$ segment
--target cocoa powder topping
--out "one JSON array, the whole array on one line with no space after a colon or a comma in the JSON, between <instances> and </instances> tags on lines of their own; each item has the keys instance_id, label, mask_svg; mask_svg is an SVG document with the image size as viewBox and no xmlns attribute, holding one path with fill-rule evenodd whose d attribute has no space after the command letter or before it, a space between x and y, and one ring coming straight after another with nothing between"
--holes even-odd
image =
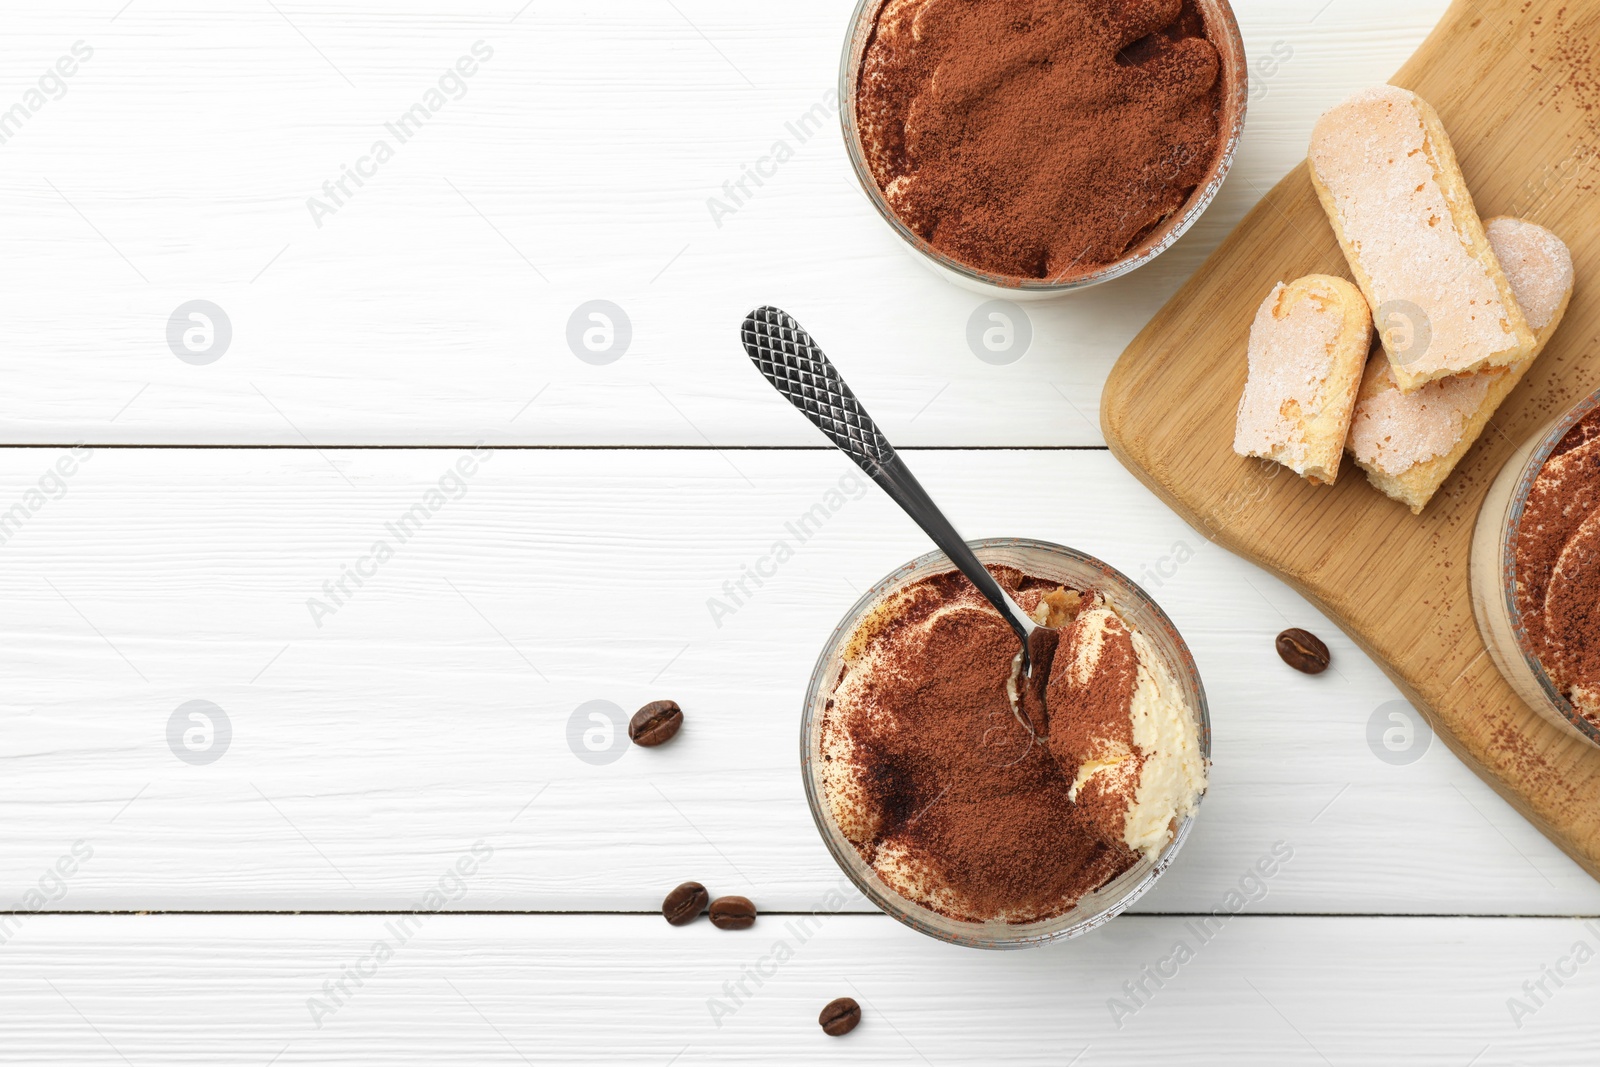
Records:
<instances>
[{"instance_id":1,"label":"cocoa powder topping","mask_svg":"<svg viewBox=\"0 0 1600 1067\"><path fill-rule=\"evenodd\" d=\"M1600 413L1600 409L1584 417L1563 437L1531 485L1514 545L1515 600L1529 647L1554 682L1580 712L1600 723Z\"/></svg>"},{"instance_id":2,"label":"cocoa powder topping","mask_svg":"<svg viewBox=\"0 0 1600 1067\"><path fill-rule=\"evenodd\" d=\"M1113 779L1098 781L1094 804L1072 799L1073 776L1081 760L1133 748L1129 715L1137 660L1125 625L1097 601L1060 595L1058 586L993 566L995 577L1031 612L1050 593L1066 627L1050 683L1051 744L1059 734L1067 764L1061 764L1015 718L1006 686L1019 643L1010 629L959 572L934 576L909 588L859 650L859 659L835 689L834 727L849 740L833 750L846 766L833 769L830 803L855 808L841 821L862 856L899 892L958 919L1027 922L1055 916L1135 863L1139 856L1121 839L1128 797L1117 798Z\"/></svg>"},{"instance_id":3,"label":"cocoa powder topping","mask_svg":"<svg viewBox=\"0 0 1600 1067\"><path fill-rule=\"evenodd\" d=\"M1219 155L1221 110L1220 59L1193 0L1040 0L1020 6L1013 0L885 0L864 56L855 104L863 151L876 182L900 219L942 252L969 266L1011 278L1068 280L1121 259L1185 203Z\"/></svg>"}]
</instances>

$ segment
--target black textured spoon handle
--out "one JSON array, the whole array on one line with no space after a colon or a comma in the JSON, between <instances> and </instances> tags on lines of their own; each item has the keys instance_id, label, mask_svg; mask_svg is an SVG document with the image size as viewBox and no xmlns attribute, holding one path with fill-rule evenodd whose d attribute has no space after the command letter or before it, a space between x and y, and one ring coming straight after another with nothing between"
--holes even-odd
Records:
<instances>
[{"instance_id":1,"label":"black textured spoon handle","mask_svg":"<svg viewBox=\"0 0 1600 1067\"><path fill-rule=\"evenodd\" d=\"M1031 665L1028 637L1036 625L996 582L906 466L819 347L794 318L776 307L766 306L749 313L740 331L747 353L766 379L893 498L998 610L1023 642L1025 665Z\"/></svg>"},{"instance_id":2,"label":"black textured spoon handle","mask_svg":"<svg viewBox=\"0 0 1600 1067\"><path fill-rule=\"evenodd\" d=\"M797 321L779 308L764 306L746 315L741 332L743 343L752 361L769 382L845 453L870 475L895 457L894 450L827 357Z\"/></svg>"}]
</instances>

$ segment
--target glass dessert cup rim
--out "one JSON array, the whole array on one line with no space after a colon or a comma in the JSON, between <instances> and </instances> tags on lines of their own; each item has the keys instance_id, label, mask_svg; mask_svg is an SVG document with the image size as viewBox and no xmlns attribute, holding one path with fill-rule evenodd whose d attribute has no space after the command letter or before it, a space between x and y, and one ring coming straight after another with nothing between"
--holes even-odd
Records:
<instances>
[{"instance_id":1,"label":"glass dessert cup rim","mask_svg":"<svg viewBox=\"0 0 1600 1067\"><path fill-rule=\"evenodd\" d=\"M1516 550L1529 492L1553 452L1576 424L1600 407L1600 388L1587 395L1541 431L1520 470L1503 518L1495 520L1501 524L1497 556L1500 595L1522 660L1552 709L1589 743L1600 746L1600 726L1578 712L1549 676L1539 658L1532 652L1516 596Z\"/></svg>"},{"instance_id":2,"label":"glass dessert cup rim","mask_svg":"<svg viewBox=\"0 0 1600 1067\"><path fill-rule=\"evenodd\" d=\"M1220 51L1223 86L1217 154L1203 179L1183 204L1120 259L1091 271L1060 280L1024 278L990 272L963 262L939 250L903 222L888 203L866 163L856 122L855 97L862 59L879 11L890 0L858 0L843 47L838 82L839 114L847 154L859 185L879 215L925 265L955 284L990 296L1025 300L1044 299L1088 288L1132 272L1156 258L1189 230L1215 199L1232 165L1243 132L1249 96L1247 58L1240 30L1229 0L1194 0L1206 21L1206 37Z\"/></svg>"},{"instance_id":3,"label":"glass dessert cup rim","mask_svg":"<svg viewBox=\"0 0 1600 1067\"><path fill-rule=\"evenodd\" d=\"M967 947L994 949L1024 948L1077 937L1111 920L1143 896L1173 862L1188 836L1199 809L1180 819L1173 836L1153 860L1142 856L1126 871L1084 897L1062 914L1030 923L976 922L954 919L908 899L883 882L838 827L824 793L815 741L838 668L838 654L867 612L891 594L922 578L955 569L943 552L936 549L902 565L873 585L846 613L823 646L807 688L800 733L801 768L808 805L817 830L838 866L864 896L883 912L924 935ZM1062 545L1030 538L996 537L968 541L983 562L1022 567L1015 557L1031 555L1063 573L1083 576L1063 578L1063 584L1102 593L1120 614L1139 616L1130 622L1162 655L1196 722L1200 753L1208 770L1211 763L1210 719L1204 690L1190 650L1164 611L1130 578L1096 558ZM1035 570L1033 575L1054 581L1054 575Z\"/></svg>"}]
</instances>

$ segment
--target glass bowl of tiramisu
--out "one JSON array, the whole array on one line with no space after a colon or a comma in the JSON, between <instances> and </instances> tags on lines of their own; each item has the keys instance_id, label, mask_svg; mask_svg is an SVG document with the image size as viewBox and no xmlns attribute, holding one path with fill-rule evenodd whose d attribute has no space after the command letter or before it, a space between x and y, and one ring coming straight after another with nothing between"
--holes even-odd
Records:
<instances>
[{"instance_id":1,"label":"glass bowl of tiramisu","mask_svg":"<svg viewBox=\"0 0 1600 1067\"><path fill-rule=\"evenodd\" d=\"M1494 662L1520 697L1550 721L1600 746L1600 391L1596 391L1555 420L1512 455L1490 489L1478 517L1471 548L1471 593L1478 625Z\"/></svg>"},{"instance_id":2,"label":"glass bowl of tiramisu","mask_svg":"<svg viewBox=\"0 0 1600 1067\"><path fill-rule=\"evenodd\" d=\"M802 766L809 805L822 837L840 867L876 906L916 930L953 943L982 948L1024 947L1079 935L1118 915L1149 889L1182 848L1205 790L1211 750L1206 700L1192 657L1170 620L1132 581L1098 560L1065 547L1021 538L971 542L979 558L1031 617L1062 635L1045 687L1046 729L1037 731L1017 706L1017 638L995 610L939 551L915 559L877 583L847 614L826 643L809 685L802 726Z\"/></svg>"},{"instance_id":3,"label":"glass bowl of tiramisu","mask_svg":"<svg viewBox=\"0 0 1600 1067\"><path fill-rule=\"evenodd\" d=\"M860 0L842 54L839 90L844 139L857 179L878 213L928 267L949 280L978 292L1015 299L1048 297L1115 278L1149 262L1177 240L1209 206L1229 169L1242 131L1248 95L1245 51L1228 0L1166 0L1113 4L1100 0L1042 0L1019 7L1014 0Z\"/></svg>"}]
</instances>

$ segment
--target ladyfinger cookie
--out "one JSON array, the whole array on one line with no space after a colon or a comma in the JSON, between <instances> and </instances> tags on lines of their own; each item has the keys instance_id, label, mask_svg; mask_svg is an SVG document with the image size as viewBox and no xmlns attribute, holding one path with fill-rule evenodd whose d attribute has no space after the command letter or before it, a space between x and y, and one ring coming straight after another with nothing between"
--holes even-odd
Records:
<instances>
[{"instance_id":1,"label":"ladyfinger cookie","mask_svg":"<svg viewBox=\"0 0 1600 1067\"><path fill-rule=\"evenodd\" d=\"M1409 393L1436 379L1494 367L1507 367L1530 357L1537 343L1484 231L1444 127L1433 108L1413 92L1387 85L1363 91L1323 115L1314 128L1309 155L1311 180L1370 307L1400 389Z\"/></svg>"},{"instance_id":2,"label":"ladyfinger cookie","mask_svg":"<svg viewBox=\"0 0 1600 1067\"><path fill-rule=\"evenodd\" d=\"M1262 304L1251 327L1247 353L1248 377L1238 410L1234 451L1241 455L1269 459L1285 465L1314 484L1331 484L1336 480L1361 374L1371 343L1371 315L1361 292L1347 280L1324 275L1313 275L1277 285Z\"/></svg>"},{"instance_id":3,"label":"ladyfinger cookie","mask_svg":"<svg viewBox=\"0 0 1600 1067\"><path fill-rule=\"evenodd\" d=\"M1575 270L1569 249L1553 232L1527 221L1502 217L1487 221L1486 234L1510 282L1517 301L1537 339L1533 355L1513 366L1434 381L1411 393L1400 392L1388 360L1378 353L1369 361L1359 393L1347 448L1374 486L1418 515L1478 438L1496 409L1522 378L1562 321L1572 296Z\"/></svg>"}]
</instances>

